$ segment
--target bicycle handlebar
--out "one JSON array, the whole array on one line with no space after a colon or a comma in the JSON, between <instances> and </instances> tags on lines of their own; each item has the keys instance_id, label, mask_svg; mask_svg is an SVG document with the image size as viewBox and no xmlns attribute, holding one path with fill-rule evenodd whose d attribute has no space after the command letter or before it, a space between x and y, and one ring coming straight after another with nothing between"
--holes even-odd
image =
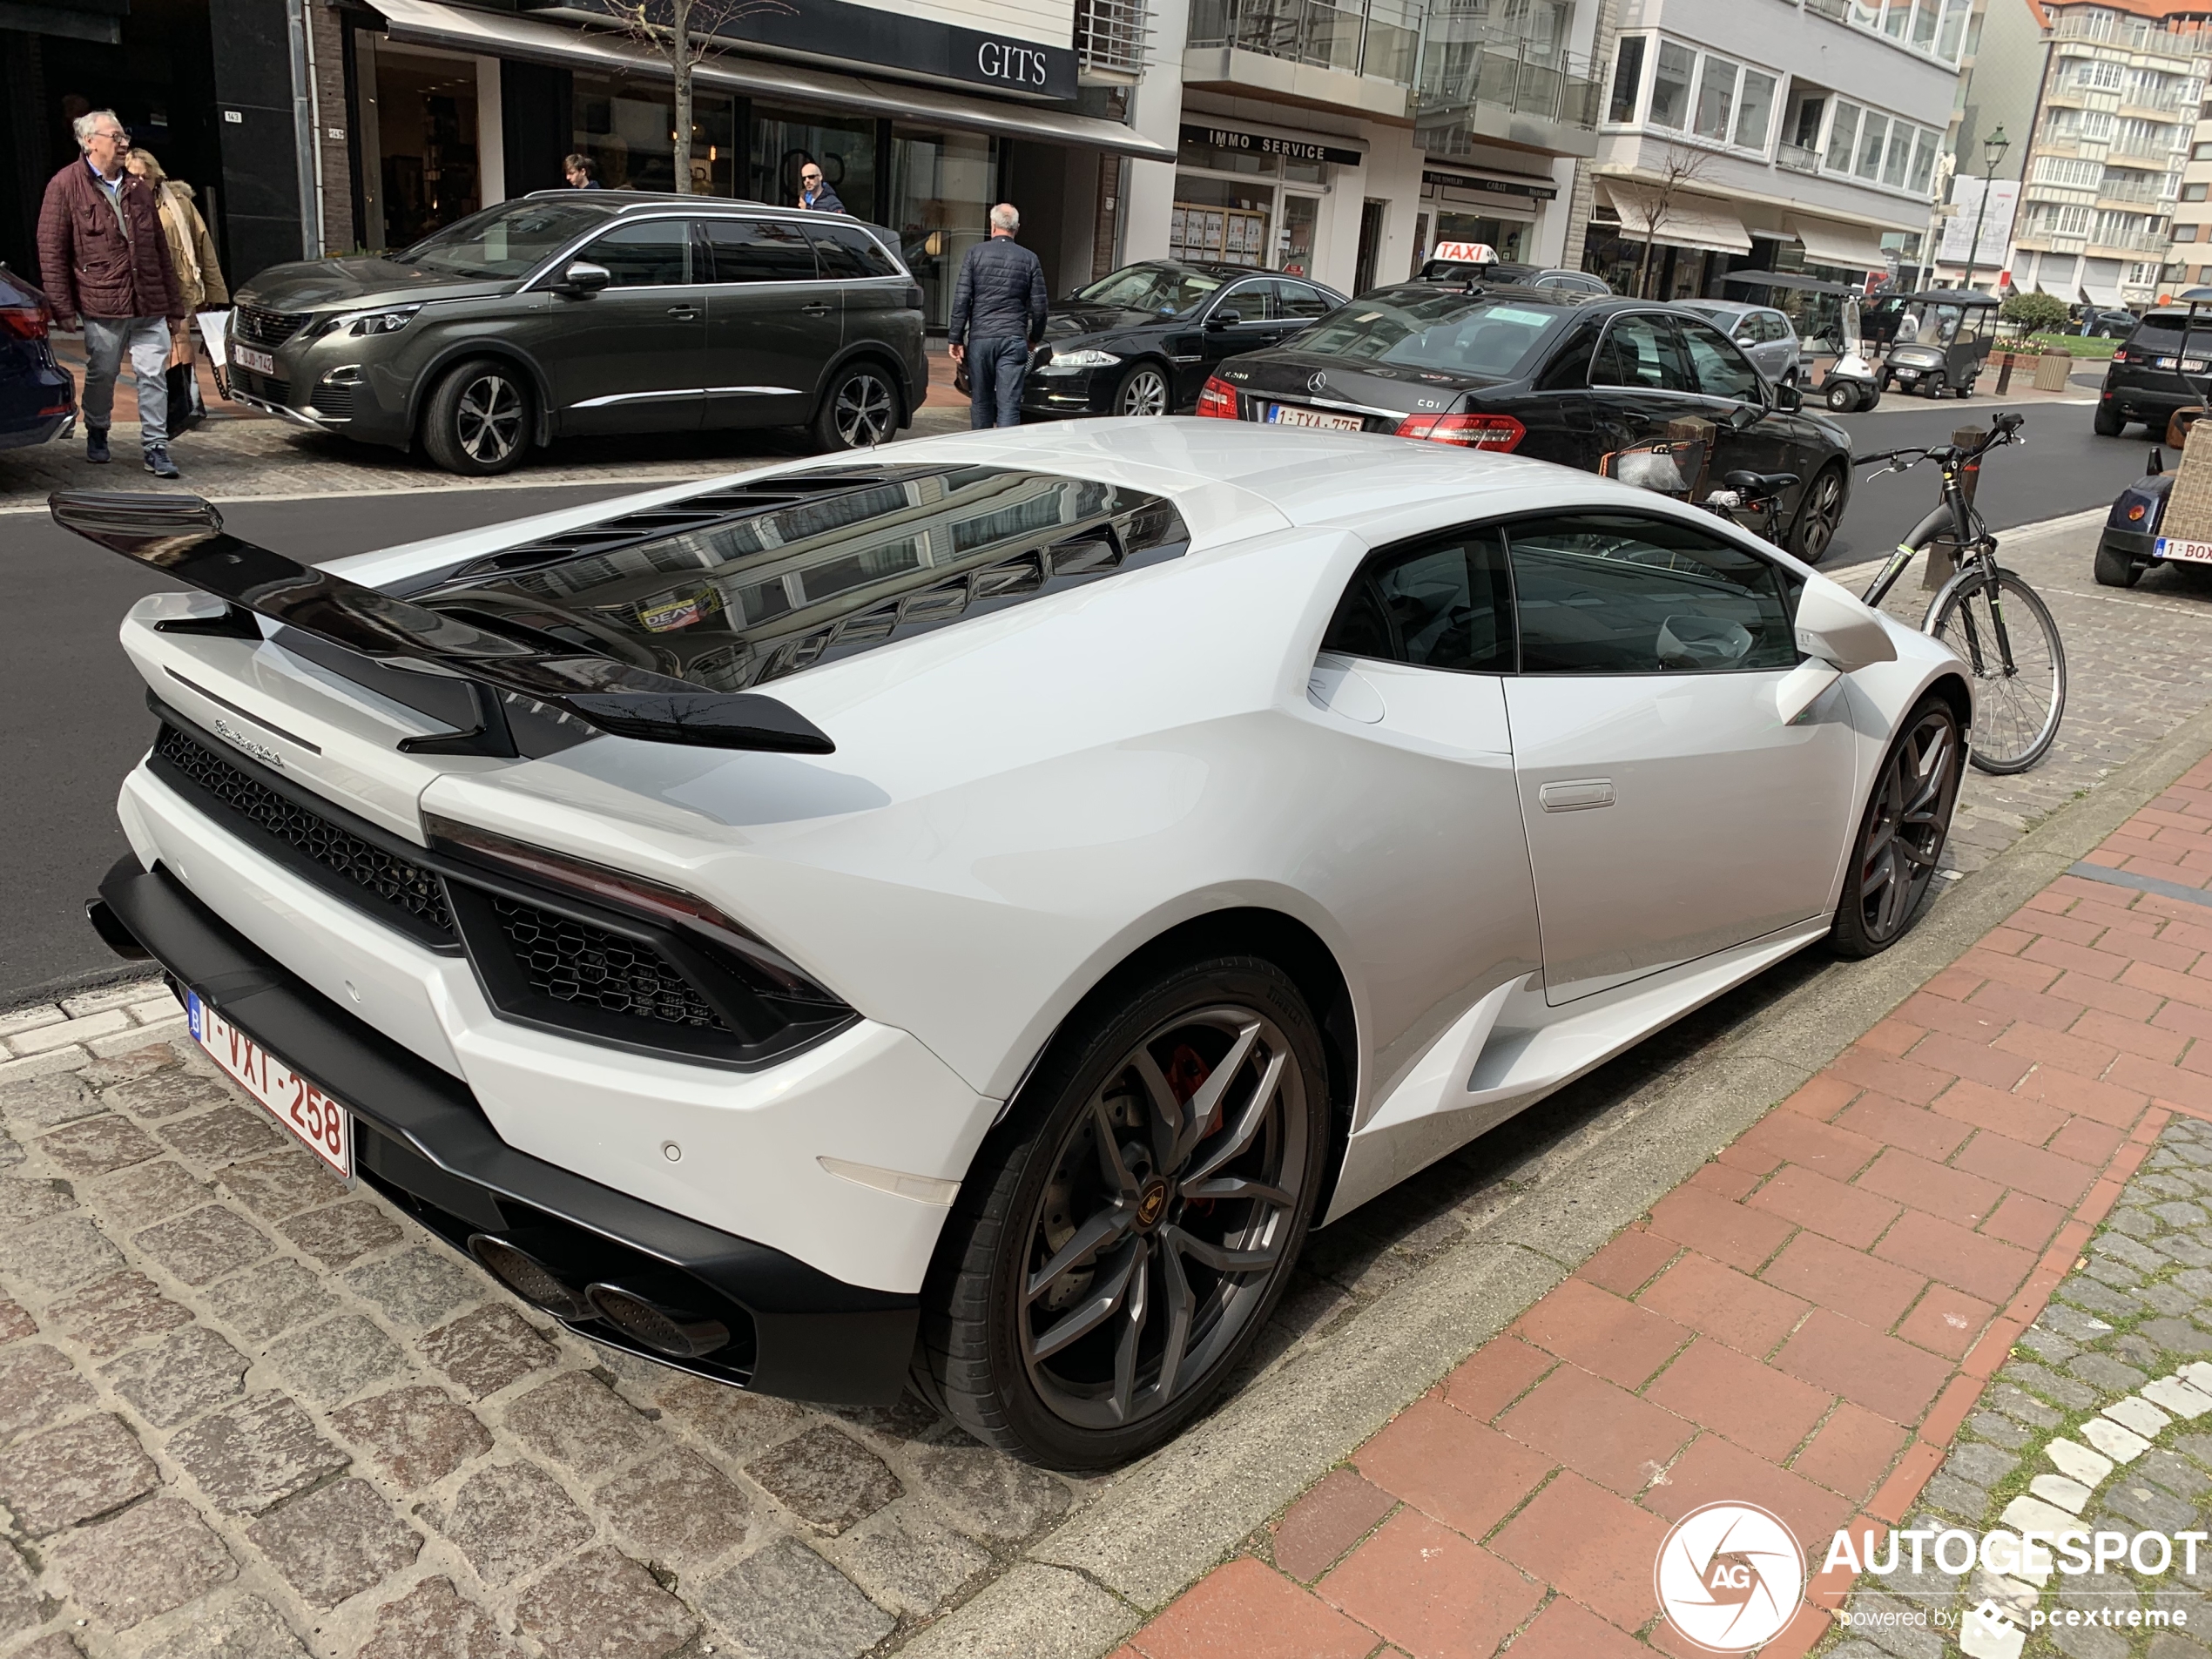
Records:
<instances>
[{"instance_id":1,"label":"bicycle handlebar","mask_svg":"<svg viewBox=\"0 0 2212 1659\"><path fill-rule=\"evenodd\" d=\"M1925 460L1934 459L1946 463L1974 460L1992 448L2014 442L2026 417L2017 411L2000 411L1993 417L1992 430L1977 444L1970 448L1950 445L1906 448L1853 458L1853 466L1881 462L1891 463L1904 471Z\"/></svg>"}]
</instances>

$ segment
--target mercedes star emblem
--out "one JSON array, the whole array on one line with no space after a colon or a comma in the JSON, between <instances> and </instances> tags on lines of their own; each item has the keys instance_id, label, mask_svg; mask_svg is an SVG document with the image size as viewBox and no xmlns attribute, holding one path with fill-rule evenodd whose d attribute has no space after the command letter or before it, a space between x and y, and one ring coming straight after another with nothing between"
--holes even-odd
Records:
<instances>
[{"instance_id":1,"label":"mercedes star emblem","mask_svg":"<svg viewBox=\"0 0 2212 1659\"><path fill-rule=\"evenodd\" d=\"M1325 373L1318 370L1307 378L1306 388L1311 394L1318 395L1325 388L1327 383Z\"/></svg>"}]
</instances>

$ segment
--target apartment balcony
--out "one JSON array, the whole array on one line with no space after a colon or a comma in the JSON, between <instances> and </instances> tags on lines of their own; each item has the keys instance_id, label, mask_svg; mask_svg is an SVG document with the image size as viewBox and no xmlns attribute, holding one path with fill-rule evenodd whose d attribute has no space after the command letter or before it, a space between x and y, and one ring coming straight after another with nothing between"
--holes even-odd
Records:
<instances>
[{"instance_id":1,"label":"apartment balcony","mask_svg":"<svg viewBox=\"0 0 2212 1659\"><path fill-rule=\"evenodd\" d=\"M1319 0L1193 0L1184 68L1184 84L1298 105L1342 110L1403 124L1412 116L1411 88L1419 60L1419 33L1387 4L1370 0L1363 6L1339 6Z\"/></svg>"},{"instance_id":2,"label":"apartment balcony","mask_svg":"<svg viewBox=\"0 0 2212 1659\"><path fill-rule=\"evenodd\" d=\"M1148 40L1151 29L1146 0L1076 0L1075 13L1075 43L1080 79L1089 84L1130 84L1141 78L1148 55Z\"/></svg>"},{"instance_id":3,"label":"apartment balcony","mask_svg":"<svg viewBox=\"0 0 2212 1659\"><path fill-rule=\"evenodd\" d=\"M2110 161L2137 165L2141 167L2163 169L2178 164L2184 152L2181 148L2169 145L2136 147L2136 141L2115 140L2107 148L2106 153Z\"/></svg>"},{"instance_id":4,"label":"apartment balcony","mask_svg":"<svg viewBox=\"0 0 2212 1659\"><path fill-rule=\"evenodd\" d=\"M2093 231L2084 239L2087 251L2095 253L2135 254L2154 253L2163 256L2169 248L2170 238L2164 233L2133 233L2118 238L2104 239Z\"/></svg>"},{"instance_id":5,"label":"apartment balcony","mask_svg":"<svg viewBox=\"0 0 2212 1659\"><path fill-rule=\"evenodd\" d=\"M2212 55L2212 37L2195 30L2169 30L2107 14L2101 17L2065 16L2043 32L2043 39L2054 44L2064 55L2069 46L2111 48L2134 54L2160 55L2185 61L2196 56Z\"/></svg>"},{"instance_id":6,"label":"apartment balcony","mask_svg":"<svg viewBox=\"0 0 2212 1659\"><path fill-rule=\"evenodd\" d=\"M1822 170L1822 158L1819 152L1814 149L1784 142L1777 147L1776 165L1784 170L1804 174L1818 174Z\"/></svg>"},{"instance_id":7,"label":"apartment balcony","mask_svg":"<svg viewBox=\"0 0 2212 1659\"><path fill-rule=\"evenodd\" d=\"M1596 153L1596 128L1601 84L1589 60L1569 54L1533 54L1526 43L1501 43L1449 38L1450 16L1432 13L1421 51L1414 104L1417 143L1431 157L1466 156L1480 145L1501 145L1554 156L1589 157Z\"/></svg>"},{"instance_id":8,"label":"apartment balcony","mask_svg":"<svg viewBox=\"0 0 2212 1659\"><path fill-rule=\"evenodd\" d=\"M2137 183L2103 182L2095 187L2094 193L2097 202L2107 204L2156 204L2169 199L2165 194L2162 181L2146 180Z\"/></svg>"}]
</instances>

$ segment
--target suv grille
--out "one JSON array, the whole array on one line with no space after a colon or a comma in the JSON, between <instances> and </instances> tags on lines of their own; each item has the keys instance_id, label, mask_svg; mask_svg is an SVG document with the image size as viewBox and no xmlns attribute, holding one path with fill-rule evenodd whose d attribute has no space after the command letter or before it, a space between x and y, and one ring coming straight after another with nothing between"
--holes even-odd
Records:
<instances>
[{"instance_id":1,"label":"suv grille","mask_svg":"<svg viewBox=\"0 0 2212 1659\"><path fill-rule=\"evenodd\" d=\"M272 350L286 342L307 323L311 314L287 314L250 306L239 306L235 307L233 326L238 337L249 345Z\"/></svg>"},{"instance_id":2,"label":"suv grille","mask_svg":"<svg viewBox=\"0 0 2212 1659\"><path fill-rule=\"evenodd\" d=\"M534 991L557 1002L585 1004L612 1014L716 1031L728 1030L715 1012L657 951L590 925L501 897L493 897L492 907Z\"/></svg>"},{"instance_id":3,"label":"suv grille","mask_svg":"<svg viewBox=\"0 0 2212 1659\"><path fill-rule=\"evenodd\" d=\"M381 850L266 786L176 728L165 725L153 751L216 802L378 899L395 906L436 929L450 935L454 925L439 877L431 870Z\"/></svg>"}]
</instances>

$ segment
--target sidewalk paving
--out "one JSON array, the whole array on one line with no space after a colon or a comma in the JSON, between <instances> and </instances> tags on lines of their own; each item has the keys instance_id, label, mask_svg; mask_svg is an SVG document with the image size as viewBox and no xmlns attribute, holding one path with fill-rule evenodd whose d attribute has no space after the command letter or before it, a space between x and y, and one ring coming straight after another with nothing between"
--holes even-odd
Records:
<instances>
[{"instance_id":1,"label":"sidewalk paving","mask_svg":"<svg viewBox=\"0 0 2212 1659\"><path fill-rule=\"evenodd\" d=\"M1973 948L1383 1429L1130 1638L1116 1659L1283 1659L1285 1656L1488 1655L1508 1642L1514 1659L1696 1651L1658 1621L1651 1567L1670 1523L1708 1501L1756 1502L1784 1518L1819 1564L1834 1530L1902 1522L1983 1399L1993 1374L2079 1412L2096 1403L2082 1383L2051 1383L2032 1356L2074 1359L2029 1332L2175 1114L2211 1120L2212 759L2206 759ZM1811 1649L1852 1586L1848 1574L1813 1581L1811 1605L1764 1652L1791 1656ZM2141 1343L2140 1382L2167 1360L2212 1353L2212 1335L2168 1312L2175 1328ZM2131 1208L2167 1201L2177 1226L2206 1220L2187 1184L2130 1192ZM2174 1141L2163 1167L2212 1161L2212 1145L2186 1129ZM2151 1267L2212 1264L2212 1247L2192 1241Z\"/></svg>"}]
</instances>

